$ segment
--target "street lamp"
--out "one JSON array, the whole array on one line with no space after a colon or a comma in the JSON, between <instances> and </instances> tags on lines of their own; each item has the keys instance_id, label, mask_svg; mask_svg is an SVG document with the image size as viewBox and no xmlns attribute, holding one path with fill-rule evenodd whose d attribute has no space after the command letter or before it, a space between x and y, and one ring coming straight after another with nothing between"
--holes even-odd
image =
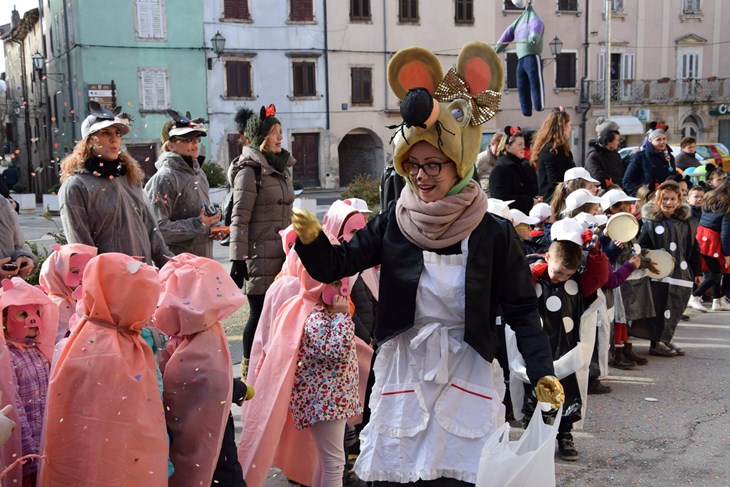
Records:
<instances>
[{"instance_id":1,"label":"street lamp","mask_svg":"<svg viewBox=\"0 0 730 487\"><path fill-rule=\"evenodd\" d=\"M563 43L556 35L553 40L549 43L549 46L551 54L554 58L562 52L563 44Z\"/></svg>"},{"instance_id":2,"label":"street lamp","mask_svg":"<svg viewBox=\"0 0 730 487\"><path fill-rule=\"evenodd\" d=\"M42 54L41 54L37 51L32 55L32 59L33 65L36 71L38 71L39 75L42 73L45 63L45 59Z\"/></svg>"},{"instance_id":3,"label":"street lamp","mask_svg":"<svg viewBox=\"0 0 730 487\"><path fill-rule=\"evenodd\" d=\"M226 39L218 30L215 35L210 39L211 45L213 50L216 55L216 59L208 58L208 70L212 69L213 64L218 60L223 53L225 48Z\"/></svg>"}]
</instances>

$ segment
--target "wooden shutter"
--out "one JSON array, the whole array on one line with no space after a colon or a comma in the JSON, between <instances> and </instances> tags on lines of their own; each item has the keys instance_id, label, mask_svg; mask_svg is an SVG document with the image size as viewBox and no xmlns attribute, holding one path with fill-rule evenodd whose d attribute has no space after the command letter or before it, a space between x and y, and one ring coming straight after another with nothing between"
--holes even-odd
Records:
<instances>
[{"instance_id":1,"label":"wooden shutter","mask_svg":"<svg viewBox=\"0 0 730 487\"><path fill-rule=\"evenodd\" d=\"M135 0L135 7L137 38L150 38L152 33L150 20L151 14L150 10L151 6L148 0Z\"/></svg>"},{"instance_id":2,"label":"wooden shutter","mask_svg":"<svg viewBox=\"0 0 730 487\"><path fill-rule=\"evenodd\" d=\"M576 53L561 53L556 56L556 88L574 88L576 85Z\"/></svg>"},{"instance_id":3,"label":"wooden shutter","mask_svg":"<svg viewBox=\"0 0 730 487\"><path fill-rule=\"evenodd\" d=\"M517 89L517 79L516 70L518 59L516 53L512 52L508 52L506 55L506 89Z\"/></svg>"},{"instance_id":4,"label":"wooden shutter","mask_svg":"<svg viewBox=\"0 0 730 487\"><path fill-rule=\"evenodd\" d=\"M166 30L165 7L165 0L148 0L150 3L150 23L151 37L157 39L162 39L166 38Z\"/></svg>"},{"instance_id":5,"label":"wooden shutter","mask_svg":"<svg viewBox=\"0 0 730 487\"><path fill-rule=\"evenodd\" d=\"M248 20L250 16L248 8L248 0L224 0L224 17L227 19Z\"/></svg>"},{"instance_id":6,"label":"wooden shutter","mask_svg":"<svg viewBox=\"0 0 730 487\"><path fill-rule=\"evenodd\" d=\"M290 0L290 17L292 21L313 21L313 5L312 0Z\"/></svg>"},{"instance_id":7,"label":"wooden shutter","mask_svg":"<svg viewBox=\"0 0 730 487\"><path fill-rule=\"evenodd\" d=\"M140 100L141 109L145 111L162 111L170 107L169 91L168 84L168 74L165 69L155 68L142 68L139 70Z\"/></svg>"},{"instance_id":8,"label":"wooden shutter","mask_svg":"<svg viewBox=\"0 0 730 487\"><path fill-rule=\"evenodd\" d=\"M558 10L565 11L577 11L578 9L577 0L559 0L558 5Z\"/></svg>"},{"instance_id":9,"label":"wooden shutter","mask_svg":"<svg viewBox=\"0 0 730 487\"><path fill-rule=\"evenodd\" d=\"M226 63L227 89L227 96L232 97L251 97L250 74L250 63L246 61L230 61Z\"/></svg>"}]
</instances>

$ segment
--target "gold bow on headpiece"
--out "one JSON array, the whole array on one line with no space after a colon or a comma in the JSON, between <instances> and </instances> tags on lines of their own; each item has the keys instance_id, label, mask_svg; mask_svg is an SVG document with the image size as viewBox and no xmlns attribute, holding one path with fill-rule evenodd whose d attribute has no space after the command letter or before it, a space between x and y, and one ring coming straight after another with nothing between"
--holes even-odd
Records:
<instances>
[{"instance_id":1,"label":"gold bow on headpiece","mask_svg":"<svg viewBox=\"0 0 730 487\"><path fill-rule=\"evenodd\" d=\"M500 104L501 97L501 93L490 90L486 90L476 94L472 95L469 91L468 85L455 70L451 68L437 87L434 93L434 98L441 102L448 102L458 99L466 99L471 105L473 114L471 120L471 125L479 125L486 122L495 116Z\"/></svg>"}]
</instances>

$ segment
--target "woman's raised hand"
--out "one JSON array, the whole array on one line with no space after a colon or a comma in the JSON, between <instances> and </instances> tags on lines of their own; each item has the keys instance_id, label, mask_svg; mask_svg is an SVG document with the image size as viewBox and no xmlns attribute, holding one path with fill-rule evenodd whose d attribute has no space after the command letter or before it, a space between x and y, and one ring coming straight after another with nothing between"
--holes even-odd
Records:
<instances>
[{"instance_id":1,"label":"woman's raised hand","mask_svg":"<svg viewBox=\"0 0 730 487\"><path fill-rule=\"evenodd\" d=\"M291 219L292 225L299 239L306 245L312 243L317 237L322 230L321 224L314 214L307 210L294 207Z\"/></svg>"}]
</instances>

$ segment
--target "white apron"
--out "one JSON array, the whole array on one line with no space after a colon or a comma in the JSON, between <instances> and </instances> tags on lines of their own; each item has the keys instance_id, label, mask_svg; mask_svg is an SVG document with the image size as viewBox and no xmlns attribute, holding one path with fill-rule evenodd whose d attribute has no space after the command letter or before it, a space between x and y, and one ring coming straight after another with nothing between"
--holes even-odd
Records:
<instances>
[{"instance_id":1,"label":"white apron","mask_svg":"<svg viewBox=\"0 0 730 487\"><path fill-rule=\"evenodd\" d=\"M388 481L404 483L445 477L475 483L482 448L486 440L504 421L503 399L505 390L502 371L495 359L490 365L471 347L464 342L465 284L468 238L462 242L462 255L442 255L423 250L424 266L418 285L414 326L383 344L379 350L374 364L375 382L370 400L371 420L361 433L361 452L354 467L357 474L364 481Z\"/></svg>"}]
</instances>

